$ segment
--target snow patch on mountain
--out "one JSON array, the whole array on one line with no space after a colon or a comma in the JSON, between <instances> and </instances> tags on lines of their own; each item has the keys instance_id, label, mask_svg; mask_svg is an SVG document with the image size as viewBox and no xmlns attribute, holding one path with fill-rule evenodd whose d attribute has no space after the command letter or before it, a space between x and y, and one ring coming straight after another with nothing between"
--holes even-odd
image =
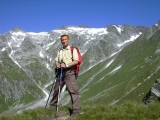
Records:
<instances>
[{"instance_id":1,"label":"snow patch on mountain","mask_svg":"<svg viewBox=\"0 0 160 120\"><path fill-rule=\"evenodd\" d=\"M142 33L137 34L139 35L135 35L131 36L129 40L125 40L123 43L119 44L116 45L119 47L120 47L129 42L136 40Z\"/></svg>"},{"instance_id":2,"label":"snow patch on mountain","mask_svg":"<svg viewBox=\"0 0 160 120\"><path fill-rule=\"evenodd\" d=\"M11 31L12 35L17 36L26 36L26 33L20 31L18 32L12 32Z\"/></svg>"},{"instance_id":3,"label":"snow patch on mountain","mask_svg":"<svg viewBox=\"0 0 160 120\"><path fill-rule=\"evenodd\" d=\"M17 43L18 45L21 44L21 43L24 39L26 37L26 33L25 33L21 31L17 32L9 32L13 35L11 37L13 41Z\"/></svg>"},{"instance_id":4,"label":"snow patch on mountain","mask_svg":"<svg viewBox=\"0 0 160 120\"><path fill-rule=\"evenodd\" d=\"M33 32L26 32L29 34L35 36L48 36L49 35L48 32L41 32L37 33Z\"/></svg>"},{"instance_id":5,"label":"snow patch on mountain","mask_svg":"<svg viewBox=\"0 0 160 120\"><path fill-rule=\"evenodd\" d=\"M67 30L55 30L51 32L55 32L63 34L76 33L78 33L80 35L87 35L86 38L89 39L95 39L95 36L96 34L101 35L108 34L107 29L105 28L84 28L72 27L68 27Z\"/></svg>"},{"instance_id":6,"label":"snow patch on mountain","mask_svg":"<svg viewBox=\"0 0 160 120\"><path fill-rule=\"evenodd\" d=\"M3 47L2 50L3 51L7 50Z\"/></svg>"},{"instance_id":7,"label":"snow patch on mountain","mask_svg":"<svg viewBox=\"0 0 160 120\"><path fill-rule=\"evenodd\" d=\"M46 46L46 50L48 50L50 47L52 45L56 42L54 41L50 43Z\"/></svg>"},{"instance_id":8,"label":"snow patch on mountain","mask_svg":"<svg viewBox=\"0 0 160 120\"><path fill-rule=\"evenodd\" d=\"M44 54L42 50L39 52L39 56L43 58L44 56Z\"/></svg>"},{"instance_id":9,"label":"snow patch on mountain","mask_svg":"<svg viewBox=\"0 0 160 120\"><path fill-rule=\"evenodd\" d=\"M16 64L22 69L19 63L15 60L14 59L12 56L13 53L14 55L14 51L12 50L10 54L9 53L9 57L13 60L12 61L16 62L14 63Z\"/></svg>"},{"instance_id":10,"label":"snow patch on mountain","mask_svg":"<svg viewBox=\"0 0 160 120\"><path fill-rule=\"evenodd\" d=\"M122 26L118 25L120 26L112 25L113 26L117 29L117 30L121 35L121 33L123 30Z\"/></svg>"},{"instance_id":11,"label":"snow patch on mountain","mask_svg":"<svg viewBox=\"0 0 160 120\"><path fill-rule=\"evenodd\" d=\"M121 65L119 66L118 66L107 75L112 74L122 67Z\"/></svg>"}]
</instances>

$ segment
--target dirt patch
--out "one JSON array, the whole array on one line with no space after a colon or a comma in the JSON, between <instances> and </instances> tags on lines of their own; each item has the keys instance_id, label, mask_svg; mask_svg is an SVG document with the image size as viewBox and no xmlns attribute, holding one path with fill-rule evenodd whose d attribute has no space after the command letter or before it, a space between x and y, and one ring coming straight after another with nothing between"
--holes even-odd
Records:
<instances>
[{"instance_id":1,"label":"dirt patch","mask_svg":"<svg viewBox=\"0 0 160 120\"><path fill-rule=\"evenodd\" d=\"M40 120L67 120L70 116L71 115L67 112L61 111L59 112L57 117L55 116L44 116L40 117Z\"/></svg>"}]
</instances>

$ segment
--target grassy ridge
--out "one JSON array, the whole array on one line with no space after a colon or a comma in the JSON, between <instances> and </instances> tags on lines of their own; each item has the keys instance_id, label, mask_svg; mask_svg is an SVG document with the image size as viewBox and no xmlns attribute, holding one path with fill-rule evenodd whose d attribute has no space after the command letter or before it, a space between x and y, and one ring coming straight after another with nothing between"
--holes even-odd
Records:
<instances>
[{"instance_id":1,"label":"grassy ridge","mask_svg":"<svg viewBox=\"0 0 160 120\"><path fill-rule=\"evenodd\" d=\"M81 106L81 109L84 113L80 115L79 115L75 118L69 118L69 120L114 120L112 119L117 120L121 119L126 120L136 120L134 119L143 120L149 120L153 119L155 120L159 118L160 118L160 112L159 114L160 109L160 105L159 103L155 104L145 105L140 103L134 102L130 102L128 101L124 103L119 105L108 106L104 104L93 104L89 105L89 104ZM20 114L8 116L0 116L0 120L41 120L43 116L43 118L53 118L50 120L53 120L55 116L55 109L49 109L49 108L45 110L44 108L38 108L34 110L27 110ZM69 106L63 106L65 107L60 106L59 109L59 118L70 115L69 114L68 107L71 107ZM62 113L64 114L61 114Z\"/></svg>"}]
</instances>

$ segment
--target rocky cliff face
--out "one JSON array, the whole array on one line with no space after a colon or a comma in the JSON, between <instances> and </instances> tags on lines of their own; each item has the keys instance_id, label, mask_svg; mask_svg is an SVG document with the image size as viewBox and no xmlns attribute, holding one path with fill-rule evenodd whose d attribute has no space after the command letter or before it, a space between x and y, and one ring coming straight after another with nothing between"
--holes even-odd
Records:
<instances>
[{"instance_id":1,"label":"rocky cliff face","mask_svg":"<svg viewBox=\"0 0 160 120\"><path fill-rule=\"evenodd\" d=\"M155 82L151 88L151 89L145 97L144 96L143 102L146 104L154 103L158 101L160 101L160 80L158 77L156 81L157 82Z\"/></svg>"}]
</instances>

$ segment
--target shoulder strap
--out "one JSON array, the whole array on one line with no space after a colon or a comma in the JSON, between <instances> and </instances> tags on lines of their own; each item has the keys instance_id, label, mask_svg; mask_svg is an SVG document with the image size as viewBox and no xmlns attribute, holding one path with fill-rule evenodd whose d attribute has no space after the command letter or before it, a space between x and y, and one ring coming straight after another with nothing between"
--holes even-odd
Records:
<instances>
[{"instance_id":1,"label":"shoulder strap","mask_svg":"<svg viewBox=\"0 0 160 120\"><path fill-rule=\"evenodd\" d=\"M73 62L73 51L74 47L73 46L69 47L71 48L71 52L72 58L71 58Z\"/></svg>"}]
</instances>

